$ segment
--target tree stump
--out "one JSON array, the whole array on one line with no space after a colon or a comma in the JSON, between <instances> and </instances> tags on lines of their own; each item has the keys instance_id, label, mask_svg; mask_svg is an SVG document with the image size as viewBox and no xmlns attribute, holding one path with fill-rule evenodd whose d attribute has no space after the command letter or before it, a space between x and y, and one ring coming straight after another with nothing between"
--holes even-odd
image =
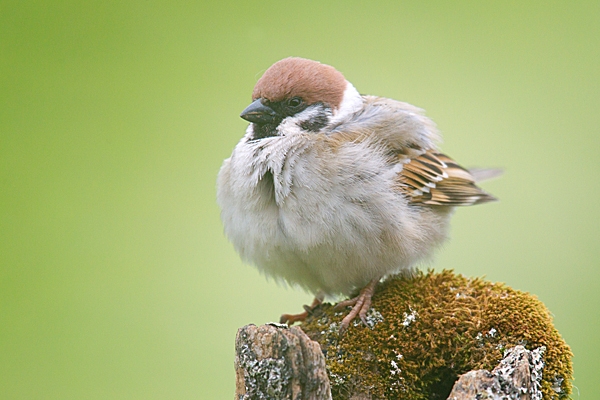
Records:
<instances>
[{"instance_id":1,"label":"tree stump","mask_svg":"<svg viewBox=\"0 0 600 400\"><path fill-rule=\"evenodd\" d=\"M276 324L262 326L248 325L239 329L236 338L236 356L235 360L236 378L236 400L254 399L327 400L332 398L324 358L318 343L312 340L299 328ZM540 385L544 364L542 360L544 350L543 346L531 352L520 345L505 351L505 356L492 372L485 370L471 371L459 376L447 400L468 400L475 399L502 400L542 400ZM352 395L351 400L360 398Z\"/></svg>"},{"instance_id":2,"label":"tree stump","mask_svg":"<svg viewBox=\"0 0 600 400\"><path fill-rule=\"evenodd\" d=\"M450 271L417 273L410 277L392 276L379 284L364 322L355 320L344 334L340 336L340 322L349 310L336 310L332 304L324 303L314 308L300 327L272 324L259 327L251 325L239 330L236 341L237 399L344 399L463 400L467 399L564 400L570 398L572 373L571 351L554 326L550 312L535 296L515 290L505 285L476 278L468 278Z\"/></svg>"}]
</instances>

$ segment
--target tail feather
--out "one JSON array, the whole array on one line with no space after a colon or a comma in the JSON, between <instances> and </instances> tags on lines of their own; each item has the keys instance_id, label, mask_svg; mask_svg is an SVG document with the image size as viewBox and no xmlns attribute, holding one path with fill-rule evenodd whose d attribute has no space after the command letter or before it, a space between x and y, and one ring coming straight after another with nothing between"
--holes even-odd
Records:
<instances>
[{"instance_id":1,"label":"tail feather","mask_svg":"<svg viewBox=\"0 0 600 400\"><path fill-rule=\"evenodd\" d=\"M477 183L478 183L496 178L500 176L505 172L501 169L497 168L470 168L469 171L474 178Z\"/></svg>"}]
</instances>

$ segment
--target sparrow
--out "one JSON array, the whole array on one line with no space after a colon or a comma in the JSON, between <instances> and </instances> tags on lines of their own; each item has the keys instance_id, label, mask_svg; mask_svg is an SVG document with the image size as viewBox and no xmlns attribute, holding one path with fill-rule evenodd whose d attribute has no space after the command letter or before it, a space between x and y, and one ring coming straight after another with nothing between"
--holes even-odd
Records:
<instances>
[{"instance_id":1,"label":"sparrow","mask_svg":"<svg viewBox=\"0 0 600 400\"><path fill-rule=\"evenodd\" d=\"M456 206L468 206L497 200L476 185L478 179L498 175L496 170L469 171L439 150L440 135L433 121L424 115L424 111L410 104L382 97L361 94L334 67L304 58L292 57L278 61L266 70L254 87L251 103L239 116L250 123L230 157L223 162L217 181L217 197L225 233L243 260L254 265L264 274L289 285L301 287L315 295L315 302L298 315L284 314L280 320L291 324L306 317L325 297L356 296L337 304L338 309L353 306L340 324L343 332L357 316L364 322L377 284L385 276L401 273L410 274L418 263L429 258L447 237L450 218Z\"/></svg>"}]
</instances>

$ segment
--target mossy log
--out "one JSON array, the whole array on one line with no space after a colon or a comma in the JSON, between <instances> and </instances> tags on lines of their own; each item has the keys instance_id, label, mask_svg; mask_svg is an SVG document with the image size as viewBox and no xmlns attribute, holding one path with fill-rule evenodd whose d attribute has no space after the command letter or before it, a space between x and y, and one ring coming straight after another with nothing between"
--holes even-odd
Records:
<instances>
[{"instance_id":1,"label":"mossy log","mask_svg":"<svg viewBox=\"0 0 600 400\"><path fill-rule=\"evenodd\" d=\"M288 329L272 327L277 332L289 331L300 338L303 331L320 345L329 382L322 387L330 386L332 399L372 399L441 400L453 396L456 400L472 398L535 400L566 399L571 392L572 366L570 349L553 326L551 316L543 304L532 295L480 279L471 279L446 271L435 273L431 271L408 277L392 277L381 283L376 290L366 326L360 321L353 323L344 335L339 335L339 325L344 314L329 304L319 305L301 326ZM286 398L301 399L318 399L331 397L301 397L302 388L289 398L272 391L264 397L249 395L245 377L252 375L237 361L245 348L238 333L236 364L238 379L236 399ZM321 361L308 367L320 369L302 373L323 378ZM307 346L308 338L303 338L301 348L310 347L312 356L320 360L313 345ZM281 365L298 363L279 358Z\"/></svg>"}]
</instances>

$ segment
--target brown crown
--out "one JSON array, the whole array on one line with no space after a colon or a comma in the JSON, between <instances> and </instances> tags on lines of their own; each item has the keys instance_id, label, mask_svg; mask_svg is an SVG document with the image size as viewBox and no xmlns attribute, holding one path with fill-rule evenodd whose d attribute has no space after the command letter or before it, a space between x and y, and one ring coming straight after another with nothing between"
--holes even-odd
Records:
<instances>
[{"instance_id":1,"label":"brown crown","mask_svg":"<svg viewBox=\"0 0 600 400\"><path fill-rule=\"evenodd\" d=\"M300 97L309 104L320 102L326 103L336 110L340 105L347 82L343 75L333 67L311 60L295 57L290 57L277 62L268 69L258 81L254 88L252 96L253 100L264 98L272 102L276 102L296 96Z\"/></svg>"}]
</instances>

